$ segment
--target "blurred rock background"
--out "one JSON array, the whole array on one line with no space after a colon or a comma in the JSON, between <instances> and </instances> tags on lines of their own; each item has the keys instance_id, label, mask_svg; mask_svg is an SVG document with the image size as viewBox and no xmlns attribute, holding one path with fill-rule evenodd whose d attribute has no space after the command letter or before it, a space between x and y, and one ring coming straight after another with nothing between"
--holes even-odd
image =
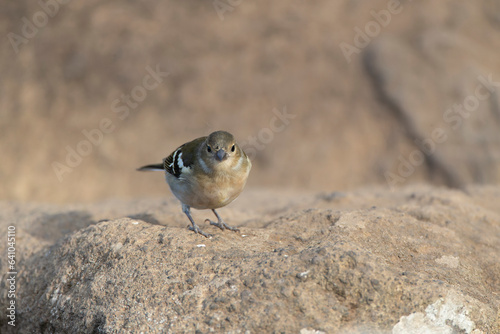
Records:
<instances>
[{"instance_id":1,"label":"blurred rock background","mask_svg":"<svg viewBox=\"0 0 500 334\"><path fill-rule=\"evenodd\" d=\"M424 182L458 188L470 183L498 184L500 177L500 3L496 1L320 1L313 3L298 1L278 2L256 1L132 1L120 2L44 0L40 2L12 1L3 4L0 14L0 28L4 35L0 49L0 149L2 153L0 200L59 202L82 202L110 198L127 198L147 196L170 196L162 176L134 172L142 164L158 162L183 142L222 128L234 133L253 158L254 168L248 185L255 187L295 188L307 190L343 190L372 185L385 185L389 188ZM163 73L156 87L150 73L157 70ZM292 115L284 122L275 118L286 113Z\"/></svg>"}]
</instances>

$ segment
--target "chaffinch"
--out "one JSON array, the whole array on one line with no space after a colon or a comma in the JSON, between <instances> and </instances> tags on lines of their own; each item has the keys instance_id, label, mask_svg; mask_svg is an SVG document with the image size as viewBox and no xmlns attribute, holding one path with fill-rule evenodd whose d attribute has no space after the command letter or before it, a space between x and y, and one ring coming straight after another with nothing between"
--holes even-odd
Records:
<instances>
[{"instance_id":1,"label":"chaffinch","mask_svg":"<svg viewBox=\"0 0 500 334\"><path fill-rule=\"evenodd\" d=\"M239 196L245 185L252 165L250 160L242 149L237 144L232 134L224 131L217 131L212 133L207 137L200 137L179 147L160 164L146 165L137 170L142 171L165 171L166 180L172 192L182 202L182 209L189 219L192 225L189 229L206 237L211 236L202 231L194 221L190 212L190 208L203 209L211 209L217 218L217 222L207 219L211 224L223 230L240 231L226 224L221 218L215 209L223 207L230 203Z\"/></svg>"}]
</instances>

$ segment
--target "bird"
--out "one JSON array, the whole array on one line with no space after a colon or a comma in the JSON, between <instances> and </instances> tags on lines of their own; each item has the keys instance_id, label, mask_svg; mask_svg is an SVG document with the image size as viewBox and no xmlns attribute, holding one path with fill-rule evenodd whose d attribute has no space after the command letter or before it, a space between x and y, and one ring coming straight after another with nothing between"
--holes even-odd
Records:
<instances>
[{"instance_id":1,"label":"bird","mask_svg":"<svg viewBox=\"0 0 500 334\"><path fill-rule=\"evenodd\" d=\"M200 229L191 215L191 208L202 210L209 209L216 215L217 223L209 219L204 220L222 230L226 229L236 232L240 230L225 223L216 210L229 204L239 196L246 184L252 165L250 159L240 147L231 133L224 131L215 131L206 136L195 139L180 146L167 157L163 159L163 163L147 165L136 169L140 171L164 171L166 180L172 192L182 205L182 210L190 220L191 224L188 228L196 233L208 238L212 236Z\"/></svg>"}]
</instances>

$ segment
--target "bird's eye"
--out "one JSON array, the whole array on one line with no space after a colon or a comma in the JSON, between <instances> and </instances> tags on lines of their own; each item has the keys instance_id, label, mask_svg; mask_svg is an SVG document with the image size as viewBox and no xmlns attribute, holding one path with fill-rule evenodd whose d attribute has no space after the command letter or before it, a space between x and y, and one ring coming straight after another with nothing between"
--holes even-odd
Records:
<instances>
[{"instance_id":1,"label":"bird's eye","mask_svg":"<svg viewBox=\"0 0 500 334\"><path fill-rule=\"evenodd\" d=\"M211 153L212 151L211 147L207 145L207 152Z\"/></svg>"},{"instance_id":2,"label":"bird's eye","mask_svg":"<svg viewBox=\"0 0 500 334\"><path fill-rule=\"evenodd\" d=\"M233 144L231 148L231 152L234 152L235 150L235 145Z\"/></svg>"}]
</instances>

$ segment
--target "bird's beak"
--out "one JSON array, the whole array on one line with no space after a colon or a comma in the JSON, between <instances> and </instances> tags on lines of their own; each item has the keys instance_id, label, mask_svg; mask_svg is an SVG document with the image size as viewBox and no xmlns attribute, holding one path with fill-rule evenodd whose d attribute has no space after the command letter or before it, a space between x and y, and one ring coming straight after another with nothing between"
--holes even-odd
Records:
<instances>
[{"instance_id":1,"label":"bird's beak","mask_svg":"<svg viewBox=\"0 0 500 334\"><path fill-rule=\"evenodd\" d=\"M222 149L221 149L216 152L216 159L220 161L226 160L227 156L226 152Z\"/></svg>"}]
</instances>

